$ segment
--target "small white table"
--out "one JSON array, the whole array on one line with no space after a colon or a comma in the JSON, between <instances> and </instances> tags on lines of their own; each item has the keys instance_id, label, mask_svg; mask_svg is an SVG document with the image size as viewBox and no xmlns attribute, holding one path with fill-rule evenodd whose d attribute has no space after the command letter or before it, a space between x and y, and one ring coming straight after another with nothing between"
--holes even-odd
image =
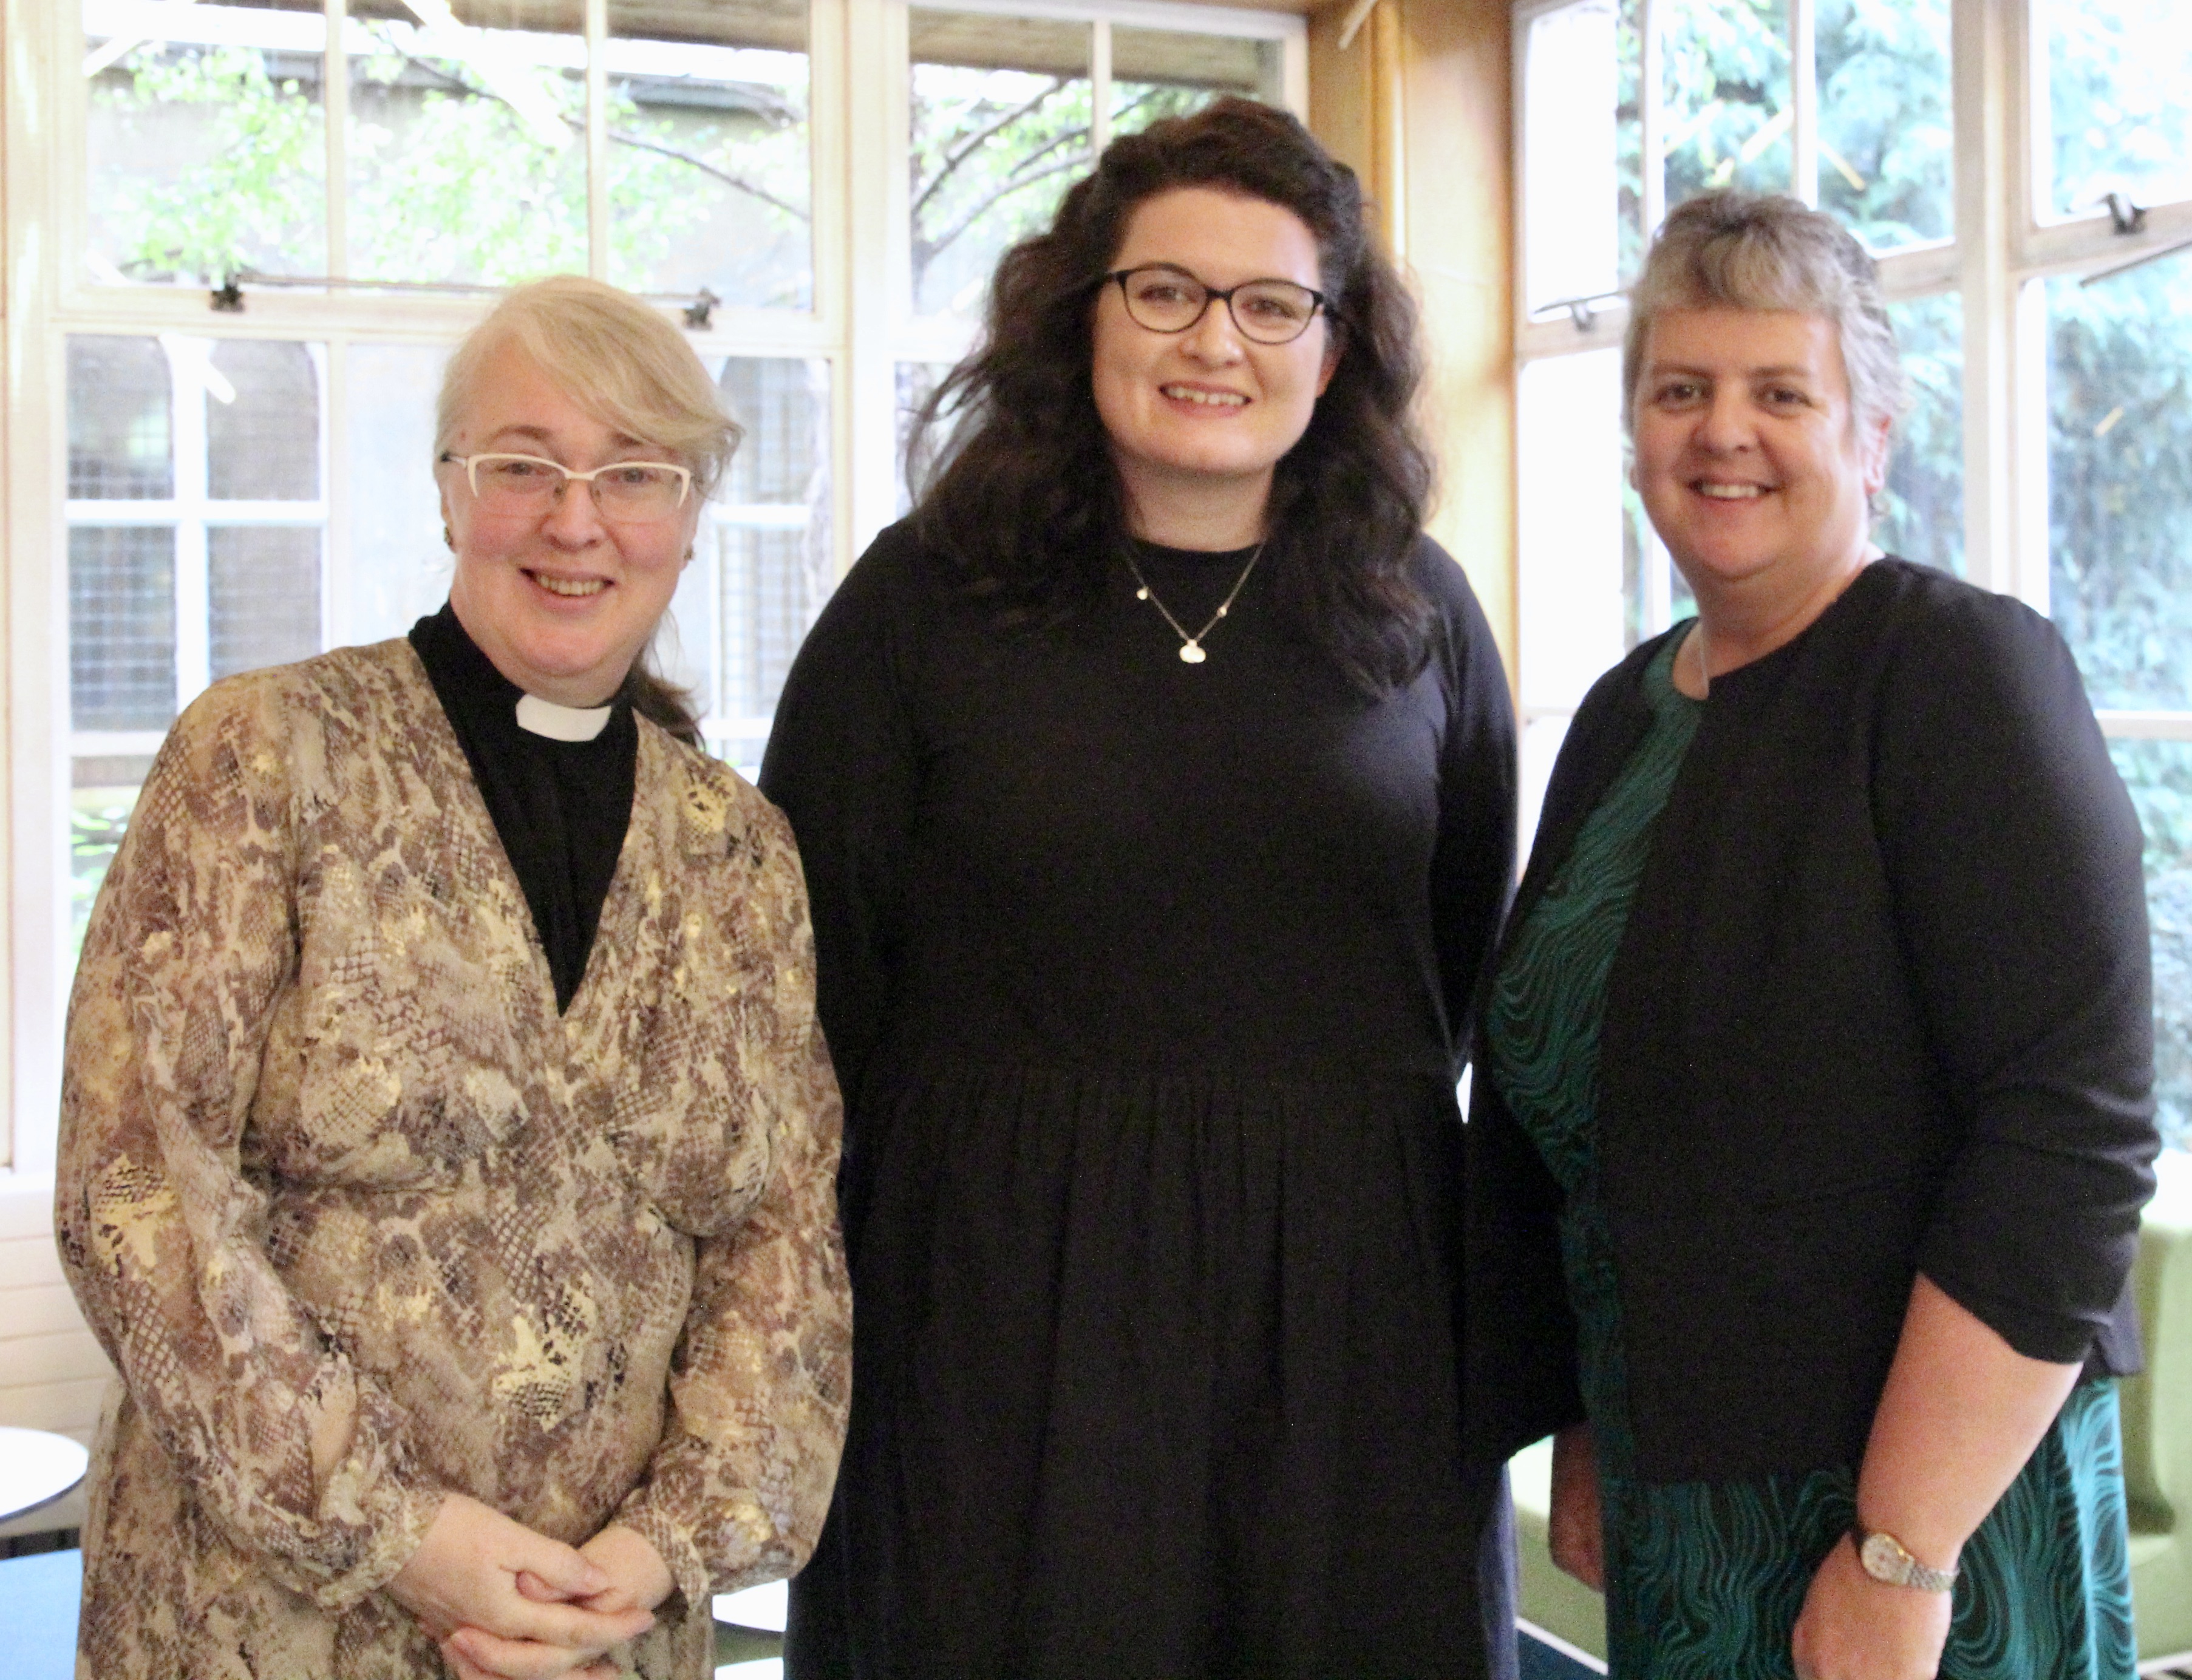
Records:
<instances>
[{"instance_id":1,"label":"small white table","mask_svg":"<svg viewBox=\"0 0 2192 1680\"><path fill-rule=\"evenodd\" d=\"M21 1516L64 1497L81 1483L87 1471L88 1454L83 1447L67 1437L48 1431L0 1426L0 1522Z\"/></svg>"}]
</instances>

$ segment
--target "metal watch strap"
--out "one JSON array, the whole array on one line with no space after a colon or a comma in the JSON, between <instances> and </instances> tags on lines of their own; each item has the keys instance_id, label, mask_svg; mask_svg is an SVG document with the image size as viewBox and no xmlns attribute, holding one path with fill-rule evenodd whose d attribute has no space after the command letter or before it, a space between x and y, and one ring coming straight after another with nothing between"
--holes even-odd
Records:
<instances>
[{"instance_id":1,"label":"metal watch strap","mask_svg":"<svg viewBox=\"0 0 2192 1680\"><path fill-rule=\"evenodd\" d=\"M1950 1592L1958 1573L1955 1569L1938 1570L1920 1563L1898 1539L1884 1531L1868 1530L1860 1524L1853 1524L1850 1535L1862 1568L1869 1576L1885 1584L1935 1592Z\"/></svg>"}]
</instances>

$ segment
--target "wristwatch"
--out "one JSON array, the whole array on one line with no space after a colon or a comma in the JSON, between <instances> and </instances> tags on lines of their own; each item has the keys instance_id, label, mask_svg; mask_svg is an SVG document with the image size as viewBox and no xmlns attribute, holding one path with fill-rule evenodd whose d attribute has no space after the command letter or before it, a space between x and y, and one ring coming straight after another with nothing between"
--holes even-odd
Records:
<instances>
[{"instance_id":1,"label":"wristwatch","mask_svg":"<svg viewBox=\"0 0 2192 1680\"><path fill-rule=\"evenodd\" d=\"M1862 1568L1873 1579L1885 1584L1935 1592L1951 1591L1958 1571L1932 1569L1918 1562L1900 1541L1885 1531L1869 1531L1860 1524L1853 1524L1850 1535Z\"/></svg>"}]
</instances>

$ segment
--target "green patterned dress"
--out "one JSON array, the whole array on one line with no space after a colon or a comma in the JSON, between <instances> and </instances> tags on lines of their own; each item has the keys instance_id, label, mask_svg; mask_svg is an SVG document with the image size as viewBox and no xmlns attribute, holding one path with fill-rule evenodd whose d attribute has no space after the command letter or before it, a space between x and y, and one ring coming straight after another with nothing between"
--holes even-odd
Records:
<instances>
[{"instance_id":1,"label":"green patterned dress","mask_svg":"<svg viewBox=\"0 0 2192 1680\"><path fill-rule=\"evenodd\" d=\"M1561 1234L1569 1296L1578 1322L1580 1381L1598 1454L1604 1514L1610 1671L1620 1680L1761 1680L1792 1675L1790 1637L1818 1561L1849 1529L1854 1513L1855 1466L1844 1463L1736 1483L1647 1483L1636 1476L1613 1255L1600 1192L1596 1147L1598 1045L1608 978L1653 832L1703 710L1671 685L1674 637L1644 675L1653 720L1647 735L1579 831L1573 850L1515 937L1500 969L1491 1005L1486 1068L1566 1193ZM2024 1469L1963 1551L1952 1627L1939 1671L1945 1680L2126 1680L2135 1669L2116 1401L2112 1382L2078 1387Z\"/></svg>"}]
</instances>

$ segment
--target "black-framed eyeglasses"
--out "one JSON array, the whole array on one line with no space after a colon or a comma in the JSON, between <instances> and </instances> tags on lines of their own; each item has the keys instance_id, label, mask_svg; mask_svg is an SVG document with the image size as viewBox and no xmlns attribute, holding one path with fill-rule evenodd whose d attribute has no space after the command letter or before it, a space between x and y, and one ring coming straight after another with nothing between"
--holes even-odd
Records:
<instances>
[{"instance_id":1,"label":"black-framed eyeglasses","mask_svg":"<svg viewBox=\"0 0 2192 1680\"><path fill-rule=\"evenodd\" d=\"M1159 263L1113 271L1103 276L1104 283L1117 283L1129 318L1150 331L1169 334L1186 332L1202 320L1212 300L1223 300L1236 329L1246 339L1264 345L1283 345L1300 338L1328 301L1322 292L1279 278L1253 279L1227 289L1211 288L1179 267Z\"/></svg>"}]
</instances>

